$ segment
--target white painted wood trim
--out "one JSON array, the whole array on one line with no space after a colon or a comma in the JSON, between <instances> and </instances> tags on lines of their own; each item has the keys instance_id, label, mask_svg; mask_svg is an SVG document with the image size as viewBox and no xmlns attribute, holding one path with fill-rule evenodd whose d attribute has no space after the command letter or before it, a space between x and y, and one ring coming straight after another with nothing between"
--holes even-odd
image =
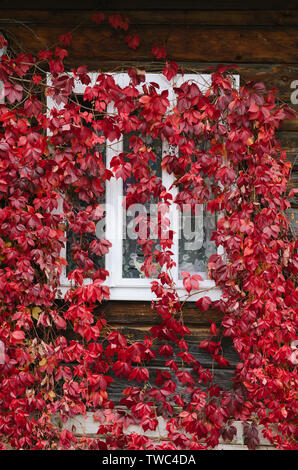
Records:
<instances>
[{"instance_id":1,"label":"white painted wood trim","mask_svg":"<svg viewBox=\"0 0 298 470\"><path fill-rule=\"evenodd\" d=\"M92 412L87 412L85 416L79 415L70 419L62 425L63 428L73 432L77 436L101 437L97 433L100 424L98 421L94 421ZM164 440L168 439L168 432L166 429L166 420L161 417L157 417L158 425L155 431L150 430L144 431L140 425L130 425L123 431L125 435L132 433L138 433L154 440L164 439ZM236 421L232 423L236 428L237 432L232 441L224 441L221 439L216 449L221 450L247 450L247 446L244 445L243 436L243 422L239 421ZM263 426L258 426L260 445L256 450L266 450L274 448L270 442L263 436L262 432Z\"/></svg>"},{"instance_id":2,"label":"white painted wood trim","mask_svg":"<svg viewBox=\"0 0 298 470\"><path fill-rule=\"evenodd\" d=\"M113 178L106 182L107 223L106 228L107 239L113 243L109 253L105 257L105 266L110 275L105 284L110 287L110 300L136 300L148 301L155 300L155 295L151 290L151 283L154 279L128 279L122 278L122 245L121 241L122 235L122 183L120 179ZM171 228L175 231L173 249L176 267L172 269L172 276L176 284L178 294L183 300L194 301L205 295L209 296L212 300L218 300L222 297L220 289L215 287L215 282L206 279L206 273L199 273L205 280L201 281L200 286L201 292L189 297L183 286L182 281L178 279L178 260L179 242L178 238L179 216L177 208L171 204L170 216L172 223ZM197 84L201 89L208 88L211 82L211 74L192 74L178 75L169 82L165 76L155 73L147 73L145 81L159 83L160 91L169 90L169 100L174 106L175 100L173 86L181 86L183 82L190 80ZM108 167L113 156L121 152L123 147L121 141L117 142L108 142L107 151L107 163ZM123 87L128 86L130 79L127 73L113 73L116 83ZM63 267L60 290L63 297L71 284L66 275L66 267ZM174 177L163 170L162 178L164 185L169 189L173 183ZM83 94L87 86L75 80L74 93ZM63 109L63 104L57 106L51 97L47 97L47 104L49 109L55 106L59 109ZM91 85L95 83L99 73L90 73ZM239 87L239 75L234 75L236 86ZM61 251L61 257L66 257L66 246ZM223 247L218 247L217 254L224 254ZM47 74L47 85L51 86L50 74ZM174 198L177 193L177 189L171 189ZM86 284L92 283L90 279L85 279ZM163 151L167 149L163 143ZM141 90L142 84L137 87Z\"/></svg>"}]
</instances>

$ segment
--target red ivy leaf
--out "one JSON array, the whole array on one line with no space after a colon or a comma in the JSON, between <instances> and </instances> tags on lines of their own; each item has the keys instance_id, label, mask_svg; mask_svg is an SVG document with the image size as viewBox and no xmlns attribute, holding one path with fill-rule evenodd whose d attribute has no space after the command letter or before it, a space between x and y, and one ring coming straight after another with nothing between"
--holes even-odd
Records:
<instances>
[{"instance_id":1,"label":"red ivy leaf","mask_svg":"<svg viewBox=\"0 0 298 470\"><path fill-rule=\"evenodd\" d=\"M212 335L213 336L217 336L217 328L215 323L213 322L211 322L210 331Z\"/></svg>"},{"instance_id":2,"label":"red ivy leaf","mask_svg":"<svg viewBox=\"0 0 298 470\"><path fill-rule=\"evenodd\" d=\"M101 23L105 18L105 14L101 12L97 13L94 13L92 16L92 21L96 23L97 24Z\"/></svg>"},{"instance_id":3,"label":"red ivy leaf","mask_svg":"<svg viewBox=\"0 0 298 470\"><path fill-rule=\"evenodd\" d=\"M109 22L111 26L112 27L117 30L118 29L122 29L126 32L129 27L129 20L127 17L123 19L122 18L120 14L117 14L109 16Z\"/></svg>"},{"instance_id":4,"label":"red ivy leaf","mask_svg":"<svg viewBox=\"0 0 298 470\"><path fill-rule=\"evenodd\" d=\"M11 336L15 342L22 342L25 338L25 334L24 332L20 330L18 330L14 331L11 335Z\"/></svg>"},{"instance_id":5,"label":"red ivy leaf","mask_svg":"<svg viewBox=\"0 0 298 470\"><path fill-rule=\"evenodd\" d=\"M192 290L199 289L199 281L203 280L201 279L203 278L199 275L192 275L192 277L189 273L185 272L182 272L183 279L183 283L184 287L189 294Z\"/></svg>"},{"instance_id":6,"label":"red ivy leaf","mask_svg":"<svg viewBox=\"0 0 298 470\"><path fill-rule=\"evenodd\" d=\"M167 53L165 48L162 46L154 45L152 48L152 54L158 59L162 59L166 58Z\"/></svg>"},{"instance_id":7,"label":"red ivy leaf","mask_svg":"<svg viewBox=\"0 0 298 470\"><path fill-rule=\"evenodd\" d=\"M69 46L70 46L72 38L71 32L70 34L68 31L68 33L60 35L59 40L62 45L66 47Z\"/></svg>"},{"instance_id":8,"label":"red ivy leaf","mask_svg":"<svg viewBox=\"0 0 298 470\"><path fill-rule=\"evenodd\" d=\"M140 36L137 34L133 34L135 35L129 35L125 37L125 40L129 48L136 50L140 45Z\"/></svg>"},{"instance_id":9,"label":"red ivy leaf","mask_svg":"<svg viewBox=\"0 0 298 470\"><path fill-rule=\"evenodd\" d=\"M7 98L10 104L21 101L23 94L23 87L19 84L15 84L8 82L6 82L4 88L4 94Z\"/></svg>"},{"instance_id":10,"label":"red ivy leaf","mask_svg":"<svg viewBox=\"0 0 298 470\"><path fill-rule=\"evenodd\" d=\"M173 78L173 77L177 75L178 71L179 68L177 63L173 61L169 62L171 63L166 62L166 66L163 70L163 76L164 74L169 81Z\"/></svg>"},{"instance_id":11,"label":"red ivy leaf","mask_svg":"<svg viewBox=\"0 0 298 470\"><path fill-rule=\"evenodd\" d=\"M203 311L207 311L212 303L211 299L209 297L205 296L203 297L202 297L196 301L196 305L199 309Z\"/></svg>"}]
</instances>

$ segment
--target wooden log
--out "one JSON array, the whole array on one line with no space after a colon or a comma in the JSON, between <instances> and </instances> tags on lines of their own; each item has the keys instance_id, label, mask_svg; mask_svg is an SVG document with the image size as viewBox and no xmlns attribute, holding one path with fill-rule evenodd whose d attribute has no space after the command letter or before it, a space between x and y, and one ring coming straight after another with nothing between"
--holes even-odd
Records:
<instances>
[{"instance_id":1,"label":"wooden log","mask_svg":"<svg viewBox=\"0 0 298 470\"><path fill-rule=\"evenodd\" d=\"M244 65L238 65L236 69L240 76L240 84L244 85L251 81L258 82L263 82L266 86L267 89L276 88L276 98L281 102L285 103L297 112L298 112L298 104L294 102L293 97L294 88L293 87L298 75L298 66L294 64L262 64L262 65L251 64Z\"/></svg>"},{"instance_id":2,"label":"wooden log","mask_svg":"<svg viewBox=\"0 0 298 470\"><path fill-rule=\"evenodd\" d=\"M135 381L129 381L124 378L115 377L113 374L108 374L115 380L109 386L107 390L109 398L109 400L113 400L115 404L119 404L120 400L124 397L123 392L127 387L134 386L141 386ZM224 390L231 390L233 386L234 371L225 369L214 369L213 374L214 379L214 383L220 387ZM157 374L157 370L148 368L150 376L149 382L150 386L155 387L154 383L156 379ZM180 394L181 392L182 397L186 397L185 388L179 382L177 385L176 393ZM198 388L206 389L210 383L206 385L198 383L198 380L196 383ZM189 372L191 370L185 369ZM173 379L175 378L173 375Z\"/></svg>"},{"instance_id":3,"label":"wooden log","mask_svg":"<svg viewBox=\"0 0 298 470\"><path fill-rule=\"evenodd\" d=\"M104 315L110 325L115 325L116 324L129 325L133 324L139 326L143 325L148 326L155 324L160 318L157 312L151 308L151 302L119 301L109 301L97 310L104 311ZM210 326L209 320L219 323L223 315L214 309L204 312L200 311L195 305L195 303L189 302L184 305L183 312L183 316L185 324L198 328Z\"/></svg>"},{"instance_id":4,"label":"wooden log","mask_svg":"<svg viewBox=\"0 0 298 470\"><path fill-rule=\"evenodd\" d=\"M298 141L296 132L286 131L279 131L277 134L279 140L281 144L283 150L285 150L287 155L287 159L292 162L296 171L298 170L297 165L298 167Z\"/></svg>"},{"instance_id":5,"label":"wooden log","mask_svg":"<svg viewBox=\"0 0 298 470\"><path fill-rule=\"evenodd\" d=\"M82 2L74 4L73 0L43 0L43 2L36 0L26 0L26 8L31 9L44 9L49 10L58 9L67 9L72 10L74 7L79 10L90 9L101 9L126 10L130 9L137 10L170 10L174 9L195 10L245 10L249 9L254 10L270 9L277 10L283 10L286 3L281 0L264 0L261 2L258 0L247 0L243 3L238 0L213 0L203 1L197 2L193 0L184 0L183 4L180 0L171 0L171 2L164 0L144 0L141 2L138 0L127 0L124 2L121 0L86 0ZM13 8L15 9L24 8L24 2L21 0L2 0L1 7L6 9ZM286 5L287 9L296 10L297 6L296 0L288 0Z\"/></svg>"},{"instance_id":6,"label":"wooden log","mask_svg":"<svg viewBox=\"0 0 298 470\"><path fill-rule=\"evenodd\" d=\"M196 360L199 361L203 368L208 369L211 373L216 384L225 390L233 388L233 380L236 366L239 361L239 358L230 339L225 337L221 339L222 354L229 362L229 366L221 368L210 355L210 354L199 347L201 341L212 338L209 327L200 327L190 327L191 334L187 336L188 352L193 355ZM129 324L122 324L122 318L120 318L120 323L116 322L111 326L116 330L123 334L127 339L129 344L138 341L142 341L145 336L150 336L150 329L152 325L139 325L135 323ZM143 364L142 367L147 367L149 374L149 383L153 386L156 379L158 370L165 371L170 371L165 365L167 358L159 354L159 346L164 343L160 340L154 339L153 349L157 356ZM117 403L123 398L123 390L129 386L138 386L139 384L135 381L129 381L126 379L117 377L113 372L109 371L108 375L114 379L108 389L110 399ZM180 351L178 346L171 342L174 353L173 357L180 367L183 365L181 359L177 355ZM189 364L184 363L184 369L190 372L196 380L197 386L203 386L197 382L198 377L192 370ZM185 395L185 387L178 383L178 393ZM105 338L97 340L100 342L105 340ZM174 374L172 379L177 382ZM218 341L219 337L212 339ZM138 363L133 365L138 368ZM74 337L72 333L69 338ZM114 315L117 317L117 310ZM202 388L207 388L208 384ZM113 311L113 305L110 310Z\"/></svg>"},{"instance_id":7,"label":"wooden log","mask_svg":"<svg viewBox=\"0 0 298 470\"><path fill-rule=\"evenodd\" d=\"M291 176L287 188L289 192L293 188L298 188L298 145L297 132L290 131L286 131L280 130L277 135L280 141L283 150L286 151L287 156L287 160L291 162L292 166L291 171ZM291 208L287 212L290 222L293 235L297 237L298 233L298 195L296 195L290 199L291 204Z\"/></svg>"},{"instance_id":8,"label":"wooden log","mask_svg":"<svg viewBox=\"0 0 298 470\"><path fill-rule=\"evenodd\" d=\"M218 367L210 354L199 347L201 341L211 339L210 330L201 328L199 329L191 329L191 334L185 337L188 345L188 352L194 356L201 364L207 367L211 367L214 365ZM138 328L134 326L126 326L118 325L117 330L125 336L130 342L142 341L145 335L150 336L149 329L143 328ZM239 356L235 350L230 338L225 337L221 338L222 355L228 360L230 364L229 368L233 369L239 361ZM166 360L165 357L161 357L157 353L157 357L150 361L150 365L160 366L164 364ZM160 345L164 344L161 340L155 339L153 348L157 352ZM180 352L178 346L171 342L168 342L172 345L175 356ZM215 341L219 341L219 337L215 338L211 338Z\"/></svg>"},{"instance_id":9,"label":"wooden log","mask_svg":"<svg viewBox=\"0 0 298 470\"><path fill-rule=\"evenodd\" d=\"M182 25L176 28L166 25L142 25L134 29L143 37L140 47L135 50L129 49L122 36L104 25L96 29L82 25L72 32L73 39L69 59L73 64L82 65L82 62L87 65L91 63L100 65L101 60L126 61L152 60L151 48L155 44L162 44L166 46L169 59L189 61L206 62L214 61L234 63L294 63L298 61L298 53L297 46L298 36L297 31L285 28L265 28L257 27L251 30L232 27L198 27L191 25ZM36 53L41 48L50 47L58 43L60 35L66 32L65 26L59 25L53 27L41 25L29 27L13 24L7 25L3 24L2 30L11 42L17 44L20 49L26 50Z\"/></svg>"},{"instance_id":10,"label":"wooden log","mask_svg":"<svg viewBox=\"0 0 298 470\"><path fill-rule=\"evenodd\" d=\"M226 26L228 25L250 27L263 26L296 26L298 23L298 10L294 11L285 9L280 11L270 10L190 10L182 9L176 10L172 9L170 10L134 10L128 10L120 11L121 14L129 18L130 25L193 25L200 26L204 25L215 26ZM0 14L1 22L6 23L20 22L29 26L40 24L51 26L61 25L65 27L74 27L82 23L94 28L99 28L92 20L92 16L93 12L89 10L74 10L32 9L0 10ZM109 16L115 14L115 10L106 10L102 23L107 25Z\"/></svg>"},{"instance_id":11,"label":"wooden log","mask_svg":"<svg viewBox=\"0 0 298 470\"><path fill-rule=\"evenodd\" d=\"M289 131L293 131L297 132L298 130L298 118L294 119L288 120L285 120L283 123L280 128L280 130Z\"/></svg>"},{"instance_id":12,"label":"wooden log","mask_svg":"<svg viewBox=\"0 0 298 470\"><path fill-rule=\"evenodd\" d=\"M288 210L288 215L291 225L292 232L294 237L298 238L298 208L296 204L292 204L292 208Z\"/></svg>"},{"instance_id":13,"label":"wooden log","mask_svg":"<svg viewBox=\"0 0 298 470\"><path fill-rule=\"evenodd\" d=\"M130 20L133 28L153 27L154 30L162 28L163 31L181 38L183 43L182 32L190 28L198 30L202 27L210 26L219 44L217 61L224 62L223 57L219 55L223 36L222 27L234 26L241 37L242 33L254 35L254 30L258 35L267 28L270 34L270 25L274 27L275 32L287 33L297 38L298 10L293 12L288 10L277 12L272 10L268 11L189 11L185 10L173 11L134 11L123 12ZM17 38L11 28L25 29L28 37L31 31L31 38L19 38L19 48L33 47L32 43L36 43L34 48L44 47L53 43L58 40L58 34L55 34L56 27L63 28L64 31L75 28L74 34L79 35L81 28L92 30L95 37L95 44L102 33L102 27L92 22L92 12L72 10L68 11L42 10L0 10L0 24L10 33L12 41ZM264 81L267 87L277 89L279 99L289 104L298 112L298 105L290 101L294 89L290 87L297 80L298 68L293 56L288 65L283 64L253 63L244 64L242 59L234 62L239 64L236 70L240 75L241 85L251 80ZM72 53L66 63L70 68L82 61L95 70L112 70L122 63L125 68L129 65L127 55L121 54L121 60L116 61L114 56L110 59L99 57L98 50L94 55L82 52L81 60L78 55L80 49L75 45L77 52L76 58ZM211 73L205 58L201 63L197 61L185 62L184 57L178 59L186 71L199 71ZM162 64L156 61L152 63L153 57L148 46L147 57L151 62L140 65L147 70L162 70ZM41 37L38 39L33 28L40 28L48 31L49 41ZM116 41L117 33L111 36L111 47L115 46L115 51L119 50L119 45ZM134 54L131 50L131 60L133 64L135 57L139 62L141 50ZM237 51L241 45L241 40L238 44L232 44L235 50L234 59ZM214 60L214 54L210 50L208 61L211 66L210 59ZM230 53L228 63L232 63L234 57ZM175 52L171 52L170 58L177 59ZM106 11L106 23L109 14L113 11ZM173 25L178 25L174 34ZM19 36L25 35L24 31L17 35ZM185 50L185 59L187 59L187 50ZM147 46L144 42L143 49ZM282 25L281 29L278 25Z\"/></svg>"}]
</instances>

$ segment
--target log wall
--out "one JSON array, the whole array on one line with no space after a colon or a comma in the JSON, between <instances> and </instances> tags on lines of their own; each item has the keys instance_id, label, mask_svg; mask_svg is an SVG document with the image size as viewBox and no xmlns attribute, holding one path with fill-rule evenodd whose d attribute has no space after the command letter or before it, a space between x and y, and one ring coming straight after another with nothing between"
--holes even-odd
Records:
<instances>
[{"instance_id":1,"label":"log wall","mask_svg":"<svg viewBox=\"0 0 298 470\"><path fill-rule=\"evenodd\" d=\"M91 21L92 11L71 9L69 5L62 10L51 1L51 8L31 6L32 10L11 9L17 2L4 2L4 9L0 10L0 30L5 33L12 47L18 50L36 52L57 43L60 35L69 31L73 38L69 57L66 62L69 69L76 65L86 65L93 71L111 71L124 69L133 64L151 71L161 70L161 64L151 56L151 47L155 44L162 44L166 47L169 59L176 60L189 72L210 72L209 67L219 63L236 64L241 83L252 80L263 81L267 87L276 87L279 98L293 107L298 113L298 102L293 102L293 82L298 79L298 9L294 10L295 2L288 2L288 9L260 9L259 2L247 2L254 5L250 10L245 10L244 4L237 9L227 9L232 2L225 2L226 8L220 6L223 2L210 1L209 11L207 3L201 8L189 8L187 2L171 2L172 8L159 6L159 2L144 2L143 10L130 8L137 2L126 2L126 10L121 13L130 19L131 26L130 31L141 35L141 46L135 51L128 49L120 33L111 30L106 21L98 26ZM215 369L208 356L198 352L198 343L209 336L209 318L220 324L220 312L212 311L200 313L192 303L185 306L185 323L192 330L191 353L195 352L202 364L214 369L218 383L227 389L232 386L231 378L238 358L227 341L224 346L232 366L228 369ZM108 302L102 307L110 324L133 338L138 338L148 332L154 321L154 314L148 302ZM280 130L279 137L293 164L292 185L296 184L298 172L298 119L286 122ZM112 385L113 396L117 400L126 384L119 381ZM298 200L295 200L292 209L294 231L298 225ZM151 364L152 370L160 365L158 358ZM61 2L61 8L68 2ZM106 11L106 17L112 12Z\"/></svg>"}]
</instances>

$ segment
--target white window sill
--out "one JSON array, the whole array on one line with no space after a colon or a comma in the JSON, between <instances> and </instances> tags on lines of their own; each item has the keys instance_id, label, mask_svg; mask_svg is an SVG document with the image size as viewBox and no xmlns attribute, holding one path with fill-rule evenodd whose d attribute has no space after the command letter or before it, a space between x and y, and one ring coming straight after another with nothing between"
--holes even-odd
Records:
<instances>
[{"instance_id":1,"label":"white window sill","mask_svg":"<svg viewBox=\"0 0 298 470\"><path fill-rule=\"evenodd\" d=\"M103 285L108 285L110 289L110 300L121 301L151 301L158 300L155 294L151 290L150 281L144 280L128 279L122 281L121 285L113 286L109 286L107 282ZM220 289L216 287L214 281L208 280L200 282L200 291L189 294L183 287L182 283L179 283L176 290L181 301L194 302L205 296L209 297L213 301L220 300L222 297L222 293ZM61 285L58 290L61 294L63 298L71 285L67 284L68 285ZM86 284L90 284L92 280L87 280ZM135 281L143 281L143 284L137 282ZM145 281L147 285L144 282Z\"/></svg>"}]
</instances>

